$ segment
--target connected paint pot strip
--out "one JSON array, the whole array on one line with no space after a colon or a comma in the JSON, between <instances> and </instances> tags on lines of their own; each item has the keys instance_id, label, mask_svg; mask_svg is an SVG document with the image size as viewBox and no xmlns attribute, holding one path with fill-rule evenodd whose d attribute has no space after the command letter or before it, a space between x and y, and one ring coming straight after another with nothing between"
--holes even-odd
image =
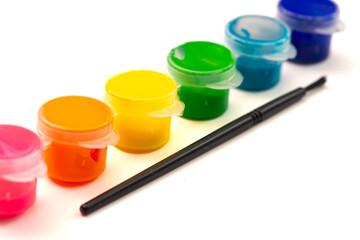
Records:
<instances>
[{"instance_id":1,"label":"connected paint pot strip","mask_svg":"<svg viewBox=\"0 0 360 240\"><path fill-rule=\"evenodd\" d=\"M237 70L245 77L239 88L246 90L264 90L273 87L279 82L282 62L288 59L294 58L296 54L296 50L290 42L291 33L287 26L281 22L273 18L256 15L246 15L237 18L229 22L225 29L225 44L237 55L236 66Z\"/></svg>"},{"instance_id":2,"label":"connected paint pot strip","mask_svg":"<svg viewBox=\"0 0 360 240\"><path fill-rule=\"evenodd\" d=\"M194 42L188 42L176 47L170 51L167 57L167 73L174 78L178 85L178 94L181 100L185 105L183 117L193 119L203 120L217 117L223 114L228 108L229 88L239 86L242 80L242 76L235 71L235 57L229 49L219 44L210 42L196 41Z\"/></svg>"},{"instance_id":3,"label":"connected paint pot strip","mask_svg":"<svg viewBox=\"0 0 360 240\"><path fill-rule=\"evenodd\" d=\"M131 71L117 75L109 79L106 83L104 101L115 111L115 127L120 135L120 140L116 146L123 150L131 152L147 152L155 150L161 147L169 141L170 135L171 119L172 115L181 115L184 107L177 97L177 86L175 81L167 75L158 72L145 70L139 70L135 71Z\"/></svg>"},{"instance_id":4,"label":"connected paint pot strip","mask_svg":"<svg viewBox=\"0 0 360 240\"><path fill-rule=\"evenodd\" d=\"M107 145L115 145L119 139L118 135L114 130L114 123L113 111L103 102L92 98L79 96L65 96L50 100L41 106L38 113L38 119L37 128L45 143L44 159L48 167L48 175L53 178L61 181L70 182L83 182L92 180L99 176L105 170L107 150Z\"/></svg>"},{"instance_id":5,"label":"connected paint pot strip","mask_svg":"<svg viewBox=\"0 0 360 240\"><path fill-rule=\"evenodd\" d=\"M34 204L36 197L37 178L46 175L46 166L43 160L43 148L42 143L38 135L31 131L22 127L11 125L0 125L0 217L7 217L19 214L23 212Z\"/></svg>"},{"instance_id":6,"label":"connected paint pot strip","mask_svg":"<svg viewBox=\"0 0 360 240\"><path fill-rule=\"evenodd\" d=\"M299 1L295 0L281 0L278 4L278 10L277 17L288 25L292 31L292 36L291 40L298 52L297 56L294 59L290 60L297 63L307 64L316 63L324 60L329 56L332 34L344 30L344 24L339 19L339 9L336 3L332 1L316 0L303 0Z\"/></svg>"}]
</instances>

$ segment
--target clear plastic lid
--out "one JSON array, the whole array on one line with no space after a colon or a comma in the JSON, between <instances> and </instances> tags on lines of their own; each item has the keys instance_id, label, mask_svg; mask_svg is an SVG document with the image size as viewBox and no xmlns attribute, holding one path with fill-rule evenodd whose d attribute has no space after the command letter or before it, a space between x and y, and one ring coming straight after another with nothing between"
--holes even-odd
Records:
<instances>
[{"instance_id":1,"label":"clear plastic lid","mask_svg":"<svg viewBox=\"0 0 360 240\"><path fill-rule=\"evenodd\" d=\"M38 177L43 177L46 173L46 166L43 161L43 146L40 137L33 132L25 128L12 125L0 125L0 178L15 182L26 182L31 181Z\"/></svg>"},{"instance_id":2,"label":"clear plastic lid","mask_svg":"<svg viewBox=\"0 0 360 240\"><path fill-rule=\"evenodd\" d=\"M146 70L134 70L114 76L107 81L105 87L106 93L105 91L104 101L109 104L116 114L121 113L136 115L144 115L158 117L164 117L174 115L181 115L183 111L184 107L183 103L178 100L177 95L177 86L175 81L170 77L162 73Z\"/></svg>"},{"instance_id":3,"label":"clear plastic lid","mask_svg":"<svg viewBox=\"0 0 360 240\"><path fill-rule=\"evenodd\" d=\"M43 138L46 145L52 142L57 142L67 144L74 144L85 147L94 148L101 148L105 147L109 144L114 145L118 142L119 137L115 130L113 125L114 119L114 114L110 107L98 100L89 97L77 96L65 96L50 100L41 106L38 112L38 120L37 127L38 131Z\"/></svg>"},{"instance_id":4,"label":"clear plastic lid","mask_svg":"<svg viewBox=\"0 0 360 240\"><path fill-rule=\"evenodd\" d=\"M290 43L291 35L291 31L286 25L276 19L264 16L254 15L246 15L236 18L228 23L225 29L225 44L238 55L247 55L253 57L262 58L275 61L283 61L296 57L296 48Z\"/></svg>"},{"instance_id":5,"label":"clear plastic lid","mask_svg":"<svg viewBox=\"0 0 360 240\"><path fill-rule=\"evenodd\" d=\"M332 1L328 0L281 0L278 4L278 12L277 14L278 18L288 24L291 29L296 31L313 33L329 35L334 33L340 31L344 30L345 26L339 19L339 9L336 3Z\"/></svg>"},{"instance_id":6,"label":"clear plastic lid","mask_svg":"<svg viewBox=\"0 0 360 240\"><path fill-rule=\"evenodd\" d=\"M192 42L188 42L176 47L169 52L167 59L168 64L167 67L167 73L174 78L178 85L184 85L210 88L217 89L228 89L232 87L236 87L240 85L242 81L242 75L235 70L235 61L236 63L235 55L226 47L216 43L200 41L196 41Z\"/></svg>"}]
</instances>

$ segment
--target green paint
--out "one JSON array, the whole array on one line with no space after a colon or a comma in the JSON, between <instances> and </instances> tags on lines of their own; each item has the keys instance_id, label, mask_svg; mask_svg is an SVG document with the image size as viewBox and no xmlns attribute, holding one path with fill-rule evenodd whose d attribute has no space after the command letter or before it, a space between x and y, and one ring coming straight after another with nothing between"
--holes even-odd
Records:
<instances>
[{"instance_id":1,"label":"green paint","mask_svg":"<svg viewBox=\"0 0 360 240\"><path fill-rule=\"evenodd\" d=\"M216 75L227 71L232 68L235 62L231 51L225 47L221 45L215 43L207 42L188 42L176 48L172 49L169 55L168 60L169 65L179 72L187 74L204 76L209 75Z\"/></svg>"},{"instance_id":2,"label":"green paint","mask_svg":"<svg viewBox=\"0 0 360 240\"><path fill-rule=\"evenodd\" d=\"M216 43L206 42L188 42L171 50L168 56L168 73L174 78L178 85L178 94L180 99L186 106L182 117L193 119L209 119L217 117L224 113L227 109L228 105L229 88L240 85L239 79L235 80L236 71L235 68L235 57L231 51L225 47Z\"/></svg>"},{"instance_id":3,"label":"green paint","mask_svg":"<svg viewBox=\"0 0 360 240\"><path fill-rule=\"evenodd\" d=\"M222 89L220 90L208 88L195 87L187 86L182 86L178 88L178 94L181 100L185 104L185 108L183 113L183 117L193 119L202 120L214 118L219 116L227 110L228 104L229 93L229 89Z\"/></svg>"}]
</instances>

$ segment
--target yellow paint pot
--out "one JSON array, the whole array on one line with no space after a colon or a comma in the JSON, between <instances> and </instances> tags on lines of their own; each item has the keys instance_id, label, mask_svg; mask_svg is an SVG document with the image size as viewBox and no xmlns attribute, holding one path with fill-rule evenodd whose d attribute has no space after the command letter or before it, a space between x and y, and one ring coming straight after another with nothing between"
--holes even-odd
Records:
<instances>
[{"instance_id":1,"label":"yellow paint pot","mask_svg":"<svg viewBox=\"0 0 360 240\"><path fill-rule=\"evenodd\" d=\"M115 128L120 135L120 139L116 146L123 150L131 152L146 152L155 150L161 147L169 141L170 135L171 119L172 115L181 115L185 106L177 99L177 86L174 80L170 77L159 72L143 70L136 71L131 71L117 75L109 79L106 83L104 101L115 111Z\"/></svg>"}]
</instances>

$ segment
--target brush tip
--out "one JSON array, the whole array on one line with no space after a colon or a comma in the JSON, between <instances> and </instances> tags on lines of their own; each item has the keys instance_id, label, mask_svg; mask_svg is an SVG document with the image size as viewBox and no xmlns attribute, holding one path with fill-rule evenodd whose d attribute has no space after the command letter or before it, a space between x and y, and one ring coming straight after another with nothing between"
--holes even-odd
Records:
<instances>
[{"instance_id":1,"label":"brush tip","mask_svg":"<svg viewBox=\"0 0 360 240\"><path fill-rule=\"evenodd\" d=\"M309 91L315 88L322 86L324 83L325 85L326 80L326 76L323 76L316 81L306 87L305 88L306 91Z\"/></svg>"}]
</instances>

